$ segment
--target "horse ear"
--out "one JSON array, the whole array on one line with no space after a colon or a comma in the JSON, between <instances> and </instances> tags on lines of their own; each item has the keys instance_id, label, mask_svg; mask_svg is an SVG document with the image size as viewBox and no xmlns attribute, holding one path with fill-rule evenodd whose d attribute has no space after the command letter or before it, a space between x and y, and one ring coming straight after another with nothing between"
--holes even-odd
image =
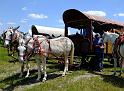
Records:
<instances>
[{"instance_id":1,"label":"horse ear","mask_svg":"<svg viewBox=\"0 0 124 91\"><path fill-rule=\"evenodd\" d=\"M13 30L17 30L20 26L19 26L15 28L13 28Z\"/></svg>"}]
</instances>

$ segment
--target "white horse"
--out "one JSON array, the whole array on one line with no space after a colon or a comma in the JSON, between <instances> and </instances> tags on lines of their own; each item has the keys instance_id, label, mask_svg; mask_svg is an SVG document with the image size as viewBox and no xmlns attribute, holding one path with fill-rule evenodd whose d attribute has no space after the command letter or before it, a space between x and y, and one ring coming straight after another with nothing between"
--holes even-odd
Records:
<instances>
[{"instance_id":1,"label":"white horse","mask_svg":"<svg viewBox=\"0 0 124 91\"><path fill-rule=\"evenodd\" d=\"M27 43L28 43L31 38L32 40L32 37L30 35L26 34L24 35L19 37L19 42L18 40L19 44L17 49L20 50L18 53L20 64L21 62L21 70L20 77L22 77L24 72L24 64L26 64L27 73L25 77L28 77L29 75L29 69L30 65L28 64L28 60L25 60L24 54L26 54L25 51L26 50L25 45L27 45ZM25 58L28 59L30 58Z\"/></svg>"},{"instance_id":2,"label":"white horse","mask_svg":"<svg viewBox=\"0 0 124 91\"><path fill-rule=\"evenodd\" d=\"M5 32L4 36L5 34L4 46L7 47L8 51L8 55L9 53L9 51L13 51L13 50L17 52L18 50L18 46L24 44L24 42L28 41L29 37L24 37L27 35L24 35L24 33L17 30L19 27L15 28L7 28L9 29ZM23 60L25 59L20 59L23 57L20 57L19 60L21 64L21 70L20 77L22 77L24 69L24 65L26 62L27 73L26 77L28 77L29 73L29 66L27 61L24 62ZM27 40L24 41L21 39L25 38ZM12 52L11 56L15 55L14 54L14 52ZM20 56L21 56L21 54L17 55Z\"/></svg>"},{"instance_id":3,"label":"white horse","mask_svg":"<svg viewBox=\"0 0 124 91\"><path fill-rule=\"evenodd\" d=\"M23 33L18 31L17 29L20 27L12 28L13 27L9 28L8 28L6 32L4 34L4 47L7 47L8 51L8 54L9 56L11 51L13 55L14 51L18 50L16 49L18 45L19 37L24 35L23 34Z\"/></svg>"},{"instance_id":4,"label":"white horse","mask_svg":"<svg viewBox=\"0 0 124 91\"><path fill-rule=\"evenodd\" d=\"M44 36L40 35L40 38L38 35L37 37L35 36L31 39L30 40L27 45L26 47L23 45L18 46L23 48L19 49L20 54L21 53L25 53L24 52L26 49L27 48L26 54L29 53L33 54L31 53L35 54L36 61L38 69L38 76L37 80L40 80L41 78L41 69L44 73L43 81L45 81L47 77L46 70L46 57L52 56L59 57L59 56L64 57L65 61L65 66L64 71L62 75L63 76L65 76L66 72L67 70L68 72L68 66L69 60L68 62L68 57L70 54L70 63L74 62L73 61L74 51L74 45L73 43L69 38L65 37L61 37L52 39L48 39ZM22 54L23 57L25 54ZM42 62L42 66L41 64Z\"/></svg>"},{"instance_id":5,"label":"white horse","mask_svg":"<svg viewBox=\"0 0 124 91\"><path fill-rule=\"evenodd\" d=\"M114 64L115 72L114 70L114 75L116 75L117 62L118 60L121 68L120 69L120 74L118 75L121 75L122 71L122 69L124 61L123 58L124 60L124 43L123 43L119 45L117 45L117 47L116 51L114 51L115 49L114 50L117 38L119 38L119 34L116 33L104 32L103 36L101 37L103 37L103 41L104 43L107 42L112 42L113 54ZM116 59L120 58L119 59L119 60Z\"/></svg>"}]
</instances>

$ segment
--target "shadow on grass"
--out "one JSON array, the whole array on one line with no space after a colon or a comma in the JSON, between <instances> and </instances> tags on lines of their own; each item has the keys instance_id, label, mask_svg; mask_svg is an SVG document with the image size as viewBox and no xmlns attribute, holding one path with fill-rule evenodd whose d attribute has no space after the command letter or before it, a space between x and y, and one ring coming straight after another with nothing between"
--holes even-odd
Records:
<instances>
[{"instance_id":1,"label":"shadow on grass","mask_svg":"<svg viewBox=\"0 0 124 91\"><path fill-rule=\"evenodd\" d=\"M121 88L124 88L124 77L120 76L111 75L107 75L102 72L89 72L95 74L95 75L99 75L104 79L102 80L113 85L114 86Z\"/></svg>"},{"instance_id":2,"label":"shadow on grass","mask_svg":"<svg viewBox=\"0 0 124 91\"><path fill-rule=\"evenodd\" d=\"M19 78L19 75L21 74L18 73L9 77L5 78L5 79L0 81L1 84L4 84L4 87L0 88L4 91L13 91L15 87L21 86L34 84L40 82L40 81L35 80L37 79L37 70L35 69L36 70L31 70L30 73L32 75L26 78L22 77L24 78ZM62 75L60 74L53 74L55 73L52 74L48 73L47 80L53 79L58 77ZM41 79L41 83L42 81L43 75L42 73ZM24 72L24 75L26 75L26 72Z\"/></svg>"},{"instance_id":3,"label":"shadow on grass","mask_svg":"<svg viewBox=\"0 0 124 91\"><path fill-rule=\"evenodd\" d=\"M51 62L48 61L47 64L48 64L47 68L52 69L58 69L58 71L64 71L65 64L63 63ZM69 71L72 71L79 70L79 68L75 66L78 64L69 64L68 67Z\"/></svg>"},{"instance_id":4,"label":"shadow on grass","mask_svg":"<svg viewBox=\"0 0 124 91\"><path fill-rule=\"evenodd\" d=\"M104 68L113 68L114 67L113 64L103 64Z\"/></svg>"},{"instance_id":5,"label":"shadow on grass","mask_svg":"<svg viewBox=\"0 0 124 91\"><path fill-rule=\"evenodd\" d=\"M111 64L107 62L107 63L104 64L104 69L108 69L103 72L97 72L88 70L90 71L88 72L96 75L99 75L104 79L102 80L113 85L114 86L121 88L124 88L124 77L122 76L117 76L113 75L114 69L113 71L111 70L107 70L113 68L113 64ZM111 75L109 74L108 76L107 73L111 73ZM117 71L117 75L119 72L120 71ZM124 71L123 72L124 74ZM106 74L105 75L105 73L106 73Z\"/></svg>"},{"instance_id":6,"label":"shadow on grass","mask_svg":"<svg viewBox=\"0 0 124 91\"><path fill-rule=\"evenodd\" d=\"M64 64L53 64L55 65L52 64L51 66L51 64L47 66L47 68L52 69L57 69L61 71L65 70L64 69Z\"/></svg>"}]
</instances>

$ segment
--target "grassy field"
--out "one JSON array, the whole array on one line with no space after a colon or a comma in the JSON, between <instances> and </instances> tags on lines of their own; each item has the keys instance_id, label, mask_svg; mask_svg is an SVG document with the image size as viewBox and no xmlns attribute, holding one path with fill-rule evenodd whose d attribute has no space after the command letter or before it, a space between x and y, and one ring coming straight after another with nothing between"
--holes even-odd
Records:
<instances>
[{"instance_id":1,"label":"grassy field","mask_svg":"<svg viewBox=\"0 0 124 91\"><path fill-rule=\"evenodd\" d=\"M111 66L108 62L104 62L104 72L98 73L100 72L93 72L88 70L82 69L81 70L77 69L68 69L70 70L66 76L65 77L61 77L61 74L63 69L63 65L57 64L51 60L49 60L47 67L48 78L46 82L36 82L37 74L36 65L34 60L33 60L29 62L31 66L30 65L31 72L30 76L27 78L19 78L20 67L19 62L15 62L15 63L9 61L9 60L13 60L12 58L7 56L7 54L6 49L0 46L0 91L39 91L124 91L124 75L123 73L121 77L111 75L113 70L112 65ZM25 73L26 75L26 72Z\"/></svg>"}]
</instances>

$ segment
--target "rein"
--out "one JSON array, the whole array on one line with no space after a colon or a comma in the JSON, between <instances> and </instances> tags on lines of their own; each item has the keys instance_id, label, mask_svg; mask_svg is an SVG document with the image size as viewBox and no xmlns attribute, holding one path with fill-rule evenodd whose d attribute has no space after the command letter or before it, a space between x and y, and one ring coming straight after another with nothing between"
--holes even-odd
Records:
<instances>
[{"instance_id":1,"label":"rein","mask_svg":"<svg viewBox=\"0 0 124 91\"><path fill-rule=\"evenodd\" d=\"M11 41L11 39L6 38L5 40Z\"/></svg>"},{"instance_id":2,"label":"rein","mask_svg":"<svg viewBox=\"0 0 124 91\"><path fill-rule=\"evenodd\" d=\"M24 57L26 55L19 55L20 57Z\"/></svg>"}]
</instances>

